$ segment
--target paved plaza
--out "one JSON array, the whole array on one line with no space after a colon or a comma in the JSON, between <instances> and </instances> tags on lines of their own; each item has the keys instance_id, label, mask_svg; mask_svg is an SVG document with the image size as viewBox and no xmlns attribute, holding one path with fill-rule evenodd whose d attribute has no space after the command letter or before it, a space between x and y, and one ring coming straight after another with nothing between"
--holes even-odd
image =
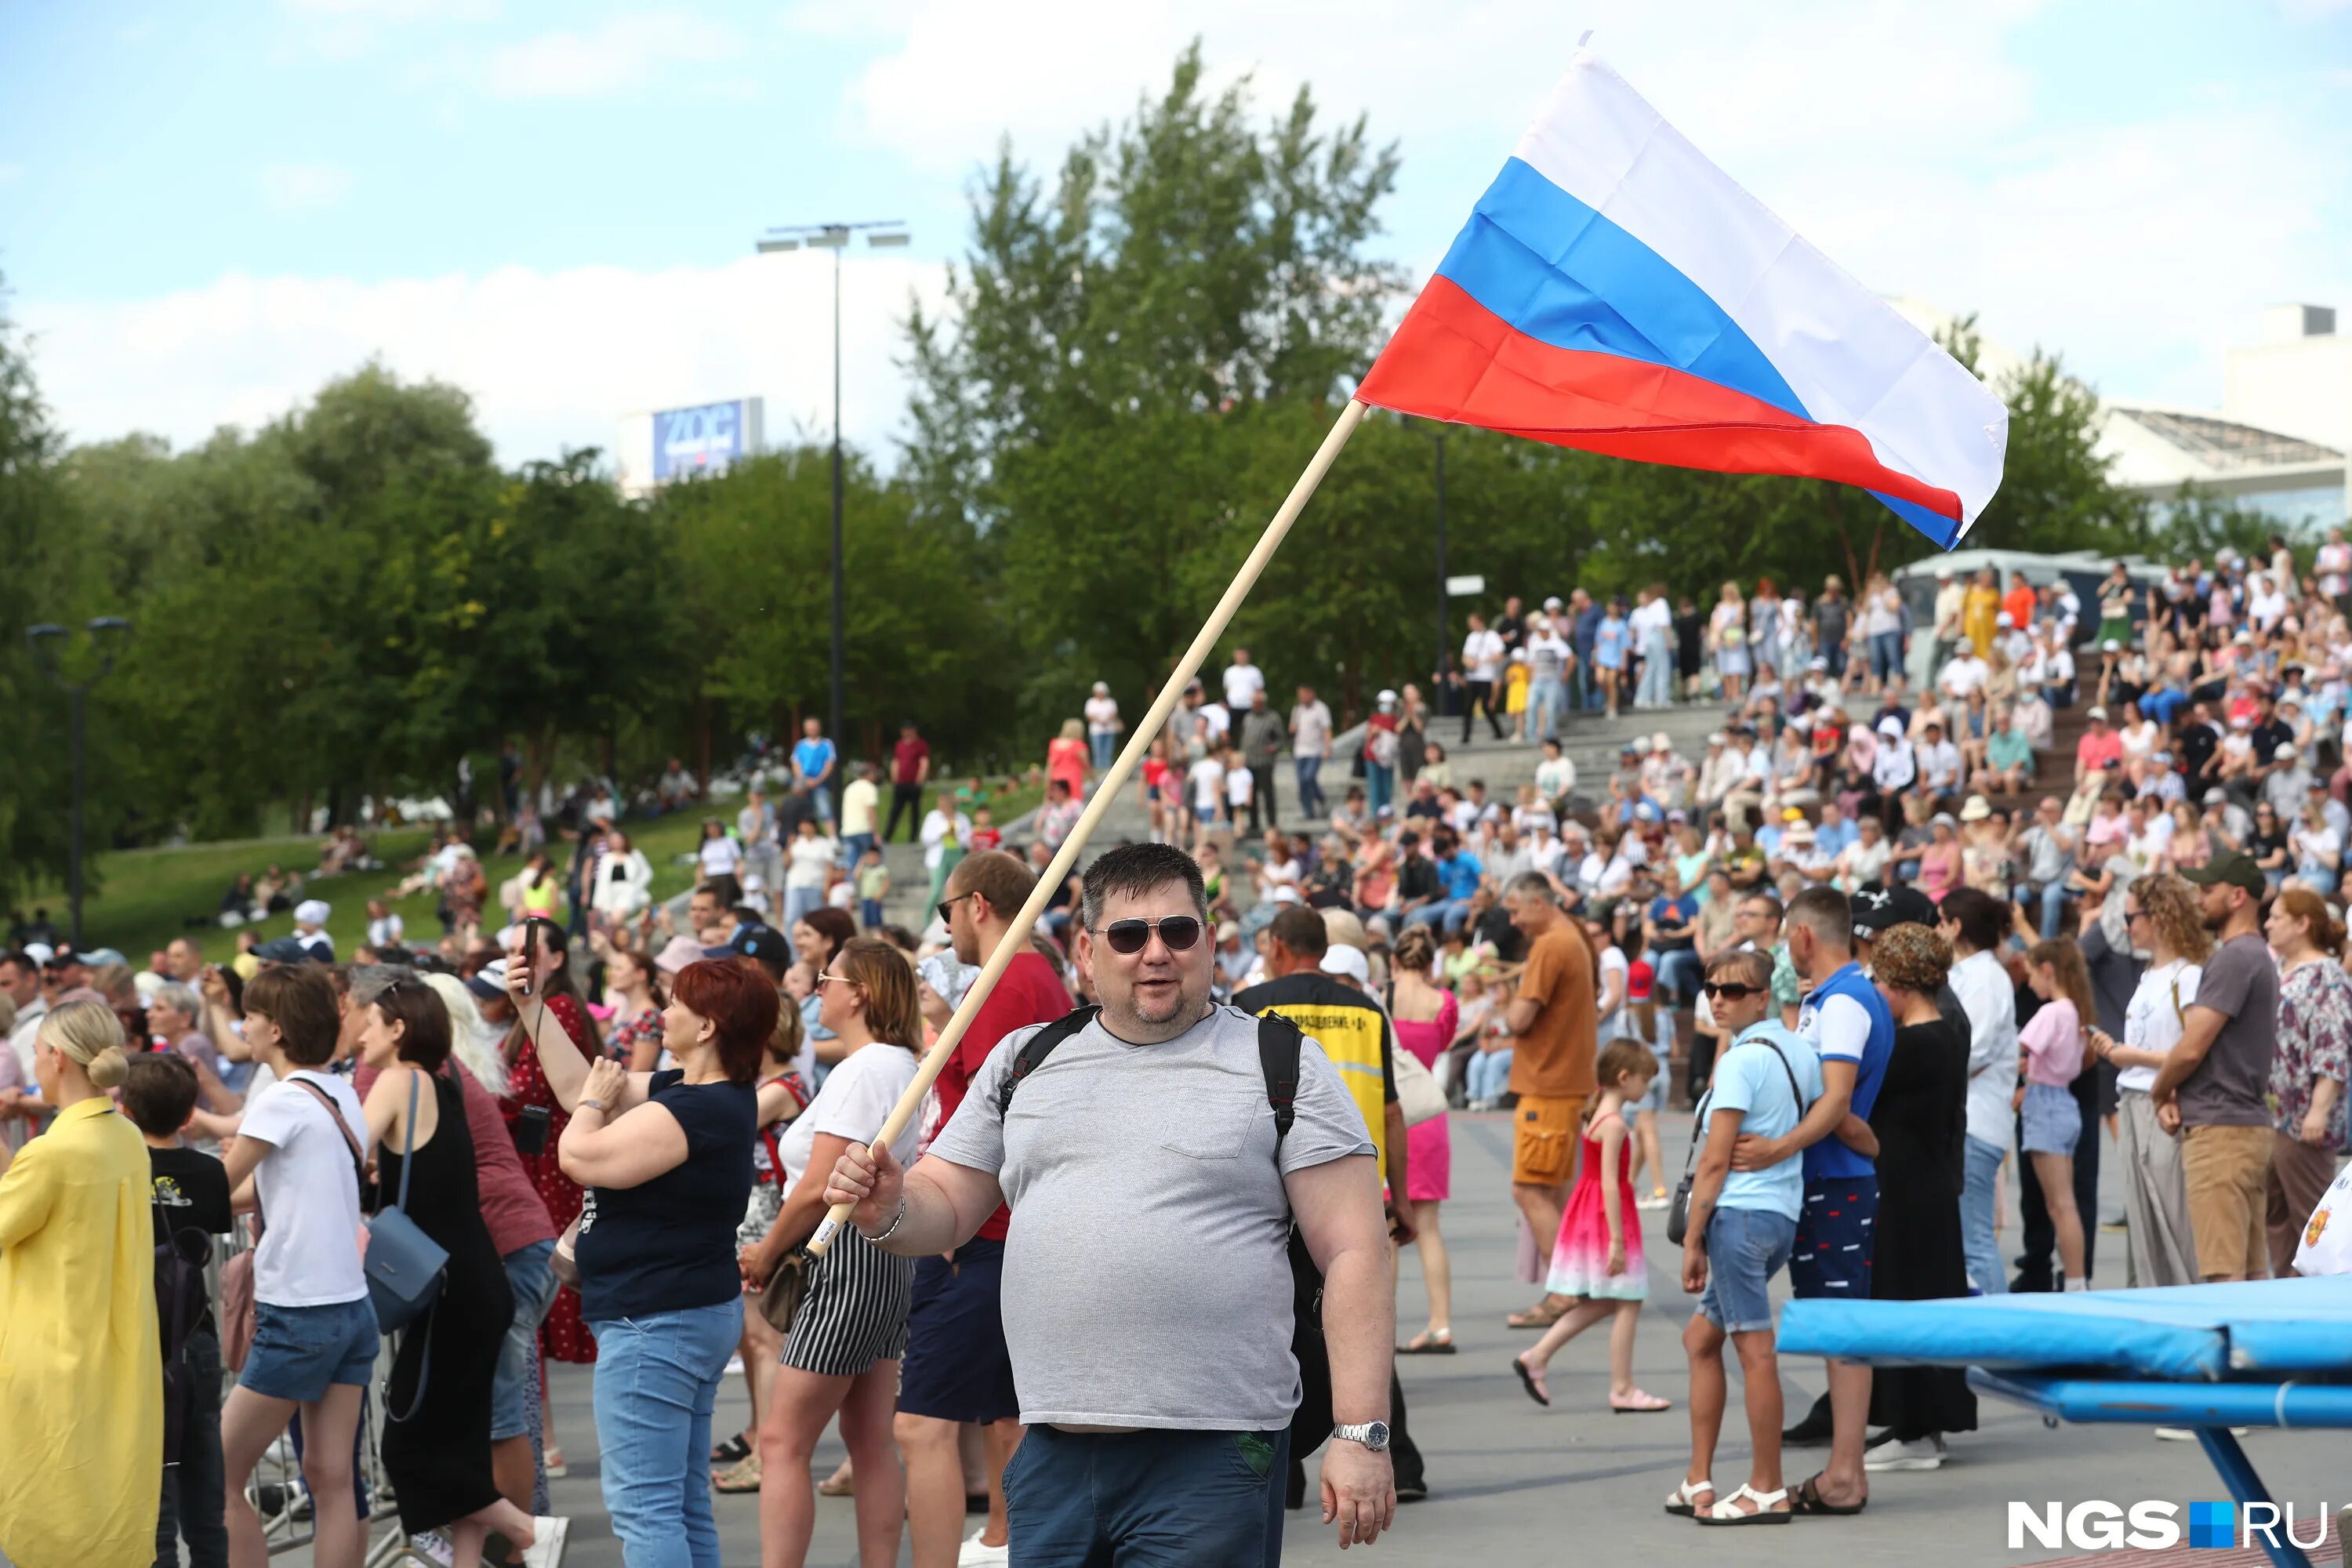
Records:
<instances>
[{"instance_id":1,"label":"paved plaza","mask_svg":"<svg viewBox=\"0 0 2352 1568\"><path fill-rule=\"evenodd\" d=\"M2007 1550L2007 1501L2191 1500L2224 1495L2198 1446L2157 1441L2146 1427L2045 1427L2038 1415L1998 1400L1981 1403L1979 1432L1952 1439L1953 1458L1939 1473L1875 1476L1865 1514L1727 1535L1663 1515L1658 1502L1681 1475L1688 1444L1679 1331L1688 1313L1659 1215L1644 1215L1652 1295L1637 1351L1637 1380L1676 1405L1659 1416L1611 1415L1606 1409L1606 1342L1597 1331L1565 1350L1549 1371L1556 1406L1543 1410L1526 1398L1506 1363L1535 1336L1502 1327L1504 1314L1533 1298L1512 1276L1516 1230L1507 1193L1509 1126L1502 1115L1454 1117L1454 1199L1443 1212L1454 1262L1456 1356L1402 1360L1412 1433L1426 1455L1432 1497L1402 1510L1396 1534L1346 1557L1360 1568L1494 1568L1520 1563L1711 1560L1747 1565L1978 1564L2044 1561L2068 1552ZM619 1568L621 1554L601 1515L587 1371L556 1369L557 1423L571 1460L572 1478L557 1484L557 1507L575 1520L568 1562L577 1568ZM2352 1439L2341 1433L2254 1431L2244 1447L2280 1501L2294 1500L2303 1519L2317 1502L2352 1503ZM849 1500L823 1499L810 1568L837 1568L856 1563ZM717 1500L728 1564L759 1561L755 1498ZM1336 1564L1342 1554L1311 1513L1293 1513L1285 1562ZM1715 1470L1727 1489L1743 1479L1747 1448L1736 1393ZM1820 1363L1791 1360L1782 1368L1792 1419L1822 1388ZM1415 1260L1408 1254L1399 1291L1403 1331L1417 1327L1424 1301ZM2119 1284L2123 1237L2113 1230L2099 1237L2101 1281ZM719 1430L733 1430L744 1416L740 1379L730 1379L721 1400ZM1790 1450L1785 1464L1791 1483L1819 1468L1824 1450ZM1669 1159L1680 1162L1689 1118L1667 1117ZM828 1474L842 1454L830 1437L816 1462ZM2183 1560L2210 1566L2231 1559L2210 1551ZM2014 1193L2005 1242L2016 1242Z\"/></svg>"}]
</instances>

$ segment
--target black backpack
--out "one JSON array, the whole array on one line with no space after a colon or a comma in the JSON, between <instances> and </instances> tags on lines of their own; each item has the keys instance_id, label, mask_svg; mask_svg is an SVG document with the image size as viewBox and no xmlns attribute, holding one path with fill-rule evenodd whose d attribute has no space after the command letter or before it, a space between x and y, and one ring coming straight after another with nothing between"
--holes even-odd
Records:
<instances>
[{"instance_id":1,"label":"black backpack","mask_svg":"<svg viewBox=\"0 0 2352 1568\"><path fill-rule=\"evenodd\" d=\"M173 1229L166 1206L151 1199L153 1214L153 1268L164 1397L164 1461L167 1466L178 1463L185 1424L198 1397L218 1398L217 1390L199 1391L185 1352L187 1342L201 1322L209 1300L205 1269L213 1250L209 1235L194 1227Z\"/></svg>"},{"instance_id":2,"label":"black backpack","mask_svg":"<svg viewBox=\"0 0 2352 1568\"><path fill-rule=\"evenodd\" d=\"M1328 1352L1321 1317L1324 1279L1294 1221L1288 1227L1287 1254L1294 1284L1294 1331L1292 1349L1300 1371L1302 1399L1293 1423L1293 1431L1323 1434L1332 1426ZM1257 1018L1259 1052L1267 1100L1274 1112L1278 1151L1293 1122L1304 1035L1292 1021L1277 1014L1265 1014ZM1097 1020L1099 1005L1086 1005L1039 1029L1020 1047L996 1100L1000 1121L1009 1108L1014 1090L1058 1046Z\"/></svg>"}]
</instances>

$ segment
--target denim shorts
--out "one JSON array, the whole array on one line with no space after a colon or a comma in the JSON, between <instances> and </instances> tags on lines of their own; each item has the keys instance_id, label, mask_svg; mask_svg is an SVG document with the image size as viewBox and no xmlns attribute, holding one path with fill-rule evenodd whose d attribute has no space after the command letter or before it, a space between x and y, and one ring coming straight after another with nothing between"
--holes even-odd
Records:
<instances>
[{"instance_id":1,"label":"denim shorts","mask_svg":"<svg viewBox=\"0 0 2352 1568\"><path fill-rule=\"evenodd\" d=\"M306 1307L288 1307L256 1301L254 1338L239 1384L261 1395L310 1404L324 1398L331 1384L369 1385L382 1339L372 1300L364 1297L353 1301Z\"/></svg>"},{"instance_id":2,"label":"denim shorts","mask_svg":"<svg viewBox=\"0 0 2352 1568\"><path fill-rule=\"evenodd\" d=\"M1797 1221L1774 1211L1718 1207L1710 1215L1706 1234L1708 1276L1696 1310L1726 1332L1742 1333L1771 1329L1774 1323L1768 1283L1790 1259Z\"/></svg>"},{"instance_id":3,"label":"denim shorts","mask_svg":"<svg viewBox=\"0 0 2352 1568\"><path fill-rule=\"evenodd\" d=\"M514 1302L514 1312L501 1342L492 1383L490 1437L495 1442L527 1435L530 1426L530 1405L537 1396L538 1331L552 1303L559 1286L552 1267L555 1242L549 1240L528 1245L506 1256L503 1262Z\"/></svg>"},{"instance_id":4,"label":"denim shorts","mask_svg":"<svg viewBox=\"0 0 2352 1568\"><path fill-rule=\"evenodd\" d=\"M2021 1110L2022 1125L2021 1150L2028 1153L2074 1155L2082 1131L2081 1110L2070 1089L2038 1082L2028 1082Z\"/></svg>"}]
</instances>

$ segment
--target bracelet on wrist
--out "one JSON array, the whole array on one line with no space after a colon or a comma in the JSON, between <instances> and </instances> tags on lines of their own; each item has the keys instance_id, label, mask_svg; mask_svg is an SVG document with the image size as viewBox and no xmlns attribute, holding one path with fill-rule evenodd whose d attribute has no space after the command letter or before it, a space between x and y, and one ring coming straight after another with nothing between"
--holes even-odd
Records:
<instances>
[{"instance_id":1,"label":"bracelet on wrist","mask_svg":"<svg viewBox=\"0 0 2352 1568\"><path fill-rule=\"evenodd\" d=\"M609 1113L609 1107L602 1100L587 1098L583 1098L575 1102L574 1115L580 1110L593 1109L600 1112Z\"/></svg>"},{"instance_id":2,"label":"bracelet on wrist","mask_svg":"<svg viewBox=\"0 0 2352 1568\"><path fill-rule=\"evenodd\" d=\"M907 1214L907 1204L903 1194L900 1203L889 1224L881 1232L869 1235L860 1230L860 1234L869 1241L877 1245L891 1237L899 1227Z\"/></svg>"}]
</instances>

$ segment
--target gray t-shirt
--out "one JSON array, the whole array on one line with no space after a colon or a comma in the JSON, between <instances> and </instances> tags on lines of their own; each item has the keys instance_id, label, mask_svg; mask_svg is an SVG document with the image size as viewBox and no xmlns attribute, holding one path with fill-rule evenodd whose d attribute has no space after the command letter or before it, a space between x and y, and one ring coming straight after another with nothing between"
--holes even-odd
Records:
<instances>
[{"instance_id":1,"label":"gray t-shirt","mask_svg":"<svg viewBox=\"0 0 2352 1568\"><path fill-rule=\"evenodd\" d=\"M2276 1047L2280 990L2278 973L2263 937L2246 933L2221 944L2204 965L2193 1005L2223 1013L2227 1018L2204 1060L2178 1090L2178 1104L2184 1126L2271 1126L2273 1120L2264 1101Z\"/></svg>"},{"instance_id":2,"label":"gray t-shirt","mask_svg":"<svg viewBox=\"0 0 2352 1568\"><path fill-rule=\"evenodd\" d=\"M1222 1005L1184 1035L1157 1046L1127 1045L1096 1022L1064 1042L1019 1086L1006 1117L998 1116L999 1094L1014 1057L1034 1028L1005 1036L926 1155L997 1175L1013 1215L1003 1277L1003 1316L1024 1422L1174 1429L1270 1431L1286 1427L1301 1395L1292 1351L1292 1284L1286 1254L1289 1209L1282 1175L1350 1155L1373 1155L1363 1118L1318 1046L1303 1049L1293 1123L1279 1150L1257 1048L1257 1018Z\"/></svg>"}]
</instances>

